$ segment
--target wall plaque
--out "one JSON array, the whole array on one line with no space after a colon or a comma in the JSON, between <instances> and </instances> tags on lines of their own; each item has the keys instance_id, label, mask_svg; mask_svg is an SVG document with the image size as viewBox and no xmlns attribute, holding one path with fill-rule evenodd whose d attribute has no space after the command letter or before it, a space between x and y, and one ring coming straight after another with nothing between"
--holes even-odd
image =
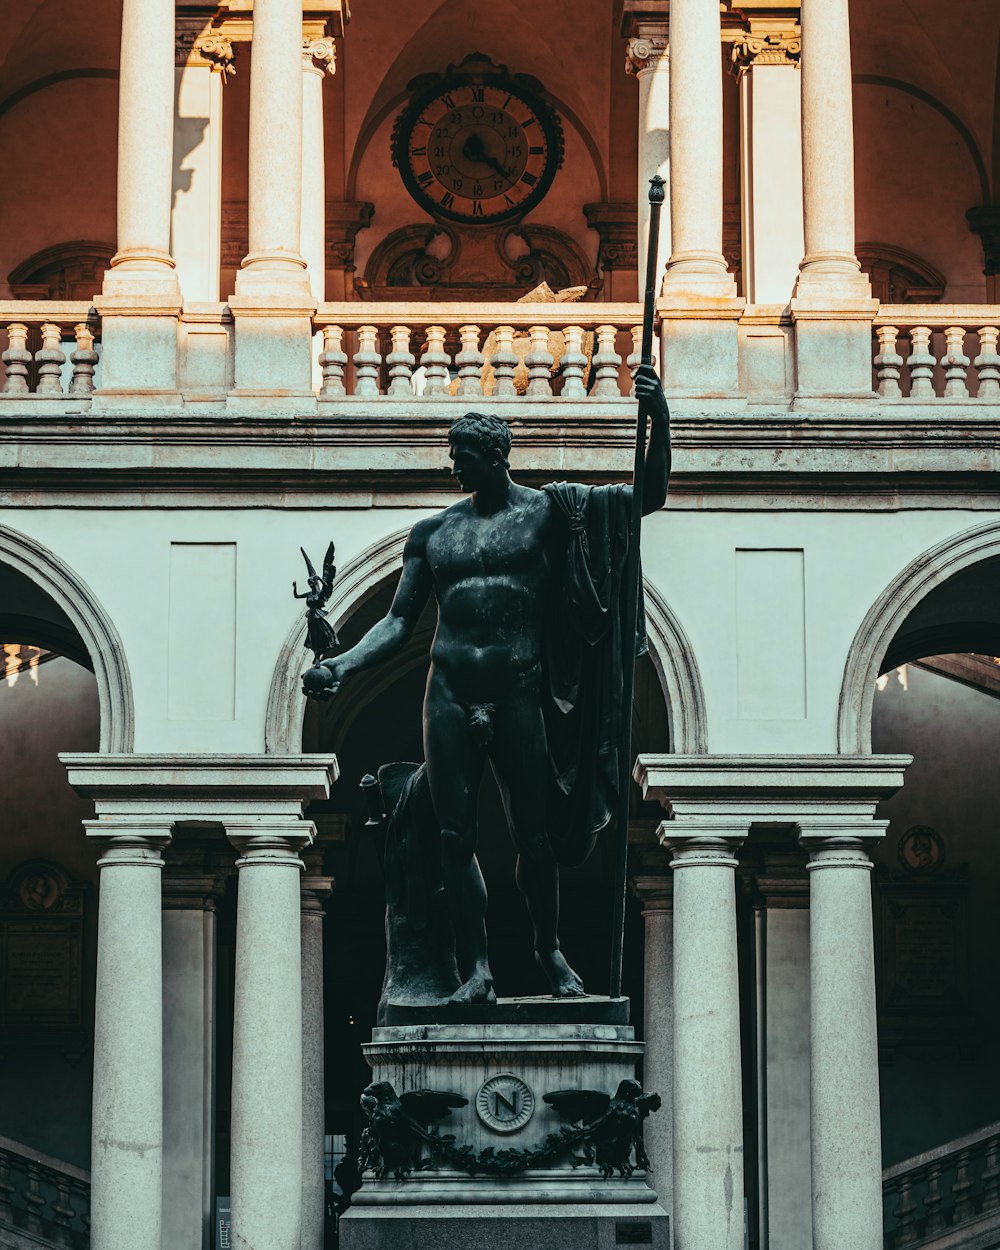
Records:
<instances>
[{"instance_id":1,"label":"wall plaque","mask_svg":"<svg viewBox=\"0 0 1000 1250\"><path fill-rule=\"evenodd\" d=\"M81 997L83 904L86 884L72 881L58 865L40 859L23 862L0 887L0 1035L3 1045L57 1045L78 1054L83 1044Z\"/></svg>"}]
</instances>

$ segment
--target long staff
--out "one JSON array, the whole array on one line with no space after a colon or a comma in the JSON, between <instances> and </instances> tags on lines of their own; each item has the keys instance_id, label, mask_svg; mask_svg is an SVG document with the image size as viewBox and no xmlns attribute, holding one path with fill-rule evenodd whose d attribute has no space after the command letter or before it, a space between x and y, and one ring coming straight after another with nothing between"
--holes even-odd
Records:
<instances>
[{"instance_id":1,"label":"long staff","mask_svg":"<svg viewBox=\"0 0 1000 1250\"><path fill-rule=\"evenodd\" d=\"M624 598L621 732L616 856L615 867L610 989L612 998L621 996L625 909L627 884L628 836L631 777L631 738L639 580L639 566L644 474L648 412L641 400L638 405L632 491L630 532L623 592ZM665 195L663 179L658 174L650 180L649 200L650 208L640 363L647 365L652 363L653 326L657 279L657 260L660 211Z\"/></svg>"}]
</instances>

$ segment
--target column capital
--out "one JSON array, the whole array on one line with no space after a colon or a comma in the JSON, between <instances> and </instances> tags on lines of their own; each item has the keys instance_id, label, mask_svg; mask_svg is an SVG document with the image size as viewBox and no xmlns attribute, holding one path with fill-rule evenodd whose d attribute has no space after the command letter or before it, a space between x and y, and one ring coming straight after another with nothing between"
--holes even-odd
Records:
<instances>
[{"instance_id":1,"label":"column capital","mask_svg":"<svg viewBox=\"0 0 1000 1250\"><path fill-rule=\"evenodd\" d=\"M801 49L801 27L794 15L750 17L748 27L732 32L731 67L737 78L754 65L798 65Z\"/></svg>"},{"instance_id":2,"label":"column capital","mask_svg":"<svg viewBox=\"0 0 1000 1250\"><path fill-rule=\"evenodd\" d=\"M643 916L660 913L671 913L673 908L673 880L671 875L637 875L632 877L631 883L633 892L641 901Z\"/></svg>"},{"instance_id":3,"label":"column capital","mask_svg":"<svg viewBox=\"0 0 1000 1250\"><path fill-rule=\"evenodd\" d=\"M822 851L844 849L850 851L859 851L867 859L867 847L884 838L889 820L863 820L847 815L839 817L833 812L829 816L819 815L798 821L800 844L814 857Z\"/></svg>"},{"instance_id":4,"label":"column capital","mask_svg":"<svg viewBox=\"0 0 1000 1250\"><path fill-rule=\"evenodd\" d=\"M228 839L241 854L236 863L237 869L266 865L292 867L301 870L305 867L298 852L311 844L315 837L315 827L312 822L301 820L226 820L225 826Z\"/></svg>"},{"instance_id":5,"label":"column capital","mask_svg":"<svg viewBox=\"0 0 1000 1250\"><path fill-rule=\"evenodd\" d=\"M181 68L189 66L206 67L221 74L223 83L235 72L233 48L231 39L220 32L210 29L206 30L202 19L178 19L175 30L175 66Z\"/></svg>"},{"instance_id":6,"label":"column capital","mask_svg":"<svg viewBox=\"0 0 1000 1250\"><path fill-rule=\"evenodd\" d=\"M674 870L691 867L737 867L736 852L746 838L749 827L747 822L738 818L730 819L715 819L708 821L663 822L657 831L660 844L674 853L669 866Z\"/></svg>"},{"instance_id":7,"label":"column capital","mask_svg":"<svg viewBox=\"0 0 1000 1250\"><path fill-rule=\"evenodd\" d=\"M629 39L627 44L625 66L625 72L637 77L648 71L658 69L662 62L665 68L669 65L669 42L665 26L662 34L643 34Z\"/></svg>"},{"instance_id":8,"label":"column capital","mask_svg":"<svg viewBox=\"0 0 1000 1250\"><path fill-rule=\"evenodd\" d=\"M309 872L308 867L302 876L300 885L301 893L301 910L303 915L318 915L321 919L325 914L325 902L332 893L335 887L335 879L330 876L320 876Z\"/></svg>"},{"instance_id":9,"label":"column capital","mask_svg":"<svg viewBox=\"0 0 1000 1250\"><path fill-rule=\"evenodd\" d=\"M983 205L967 209L966 216L970 230L980 236L984 257L984 273L987 277L1000 274L1000 206L992 205Z\"/></svg>"},{"instance_id":10,"label":"column capital","mask_svg":"<svg viewBox=\"0 0 1000 1250\"><path fill-rule=\"evenodd\" d=\"M104 818L83 821L87 837L98 840L101 847L101 856L97 863L99 868L127 865L162 867L164 862L160 852L170 843L173 823L171 817L139 816L112 819Z\"/></svg>"},{"instance_id":11,"label":"column capital","mask_svg":"<svg viewBox=\"0 0 1000 1250\"><path fill-rule=\"evenodd\" d=\"M304 34L302 43L303 61L303 68L307 71L316 73L321 77L335 74L336 66L336 45L334 39L329 37L313 38Z\"/></svg>"}]
</instances>

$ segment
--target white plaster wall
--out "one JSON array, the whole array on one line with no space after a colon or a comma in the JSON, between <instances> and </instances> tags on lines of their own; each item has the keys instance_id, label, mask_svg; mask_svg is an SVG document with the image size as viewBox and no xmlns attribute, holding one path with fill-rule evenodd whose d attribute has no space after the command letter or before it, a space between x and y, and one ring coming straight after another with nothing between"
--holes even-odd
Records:
<instances>
[{"instance_id":1,"label":"white plaster wall","mask_svg":"<svg viewBox=\"0 0 1000 1250\"><path fill-rule=\"evenodd\" d=\"M39 539L87 581L121 633L135 690L136 751L260 751L262 747L269 684L284 640L302 610L291 598L292 578L302 579L300 543L318 560L333 537L341 567L376 541L410 526L432 506L454 503L454 492L422 496L423 508L361 506L357 496L332 497L327 509L8 510L9 523ZM984 512L704 512L676 509L649 518L644 529L644 572L661 591L689 637L705 688L711 752L836 751L836 719L843 671L852 640L869 607L892 578L924 549L989 517ZM178 579L178 557L188 573ZM794 598L794 612L782 605Z\"/></svg>"}]
</instances>

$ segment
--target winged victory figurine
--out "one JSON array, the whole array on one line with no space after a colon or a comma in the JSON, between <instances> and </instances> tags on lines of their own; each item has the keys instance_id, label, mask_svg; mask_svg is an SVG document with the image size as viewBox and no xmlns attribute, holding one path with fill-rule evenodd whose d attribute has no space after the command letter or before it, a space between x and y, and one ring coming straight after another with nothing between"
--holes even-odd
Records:
<instances>
[{"instance_id":1,"label":"winged victory figurine","mask_svg":"<svg viewBox=\"0 0 1000 1250\"><path fill-rule=\"evenodd\" d=\"M659 1110L661 1103L660 1095L653 1093L645 1093L637 1079L626 1079L621 1081L614 1096L593 1090L571 1090L548 1093L542 1097L565 1121L585 1125L587 1155L577 1161L581 1163L596 1163L606 1179L617 1169L622 1177L631 1176L637 1167L650 1172L650 1163L642 1142L642 1123L650 1113ZM635 1165L631 1161L633 1147L635 1151Z\"/></svg>"},{"instance_id":2,"label":"winged victory figurine","mask_svg":"<svg viewBox=\"0 0 1000 1250\"><path fill-rule=\"evenodd\" d=\"M307 582L309 590L300 594L297 589L297 583L293 581L293 594L296 599L304 599L307 604L306 613L307 631L303 645L314 653L314 664L318 665L323 658L329 656L339 645L339 639L328 619L328 611L324 608L331 595L336 572L334 561L335 546L332 540L328 546L324 559L322 576L318 575L304 549L300 547L308 572Z\"/></svg>"}]
</instances>

